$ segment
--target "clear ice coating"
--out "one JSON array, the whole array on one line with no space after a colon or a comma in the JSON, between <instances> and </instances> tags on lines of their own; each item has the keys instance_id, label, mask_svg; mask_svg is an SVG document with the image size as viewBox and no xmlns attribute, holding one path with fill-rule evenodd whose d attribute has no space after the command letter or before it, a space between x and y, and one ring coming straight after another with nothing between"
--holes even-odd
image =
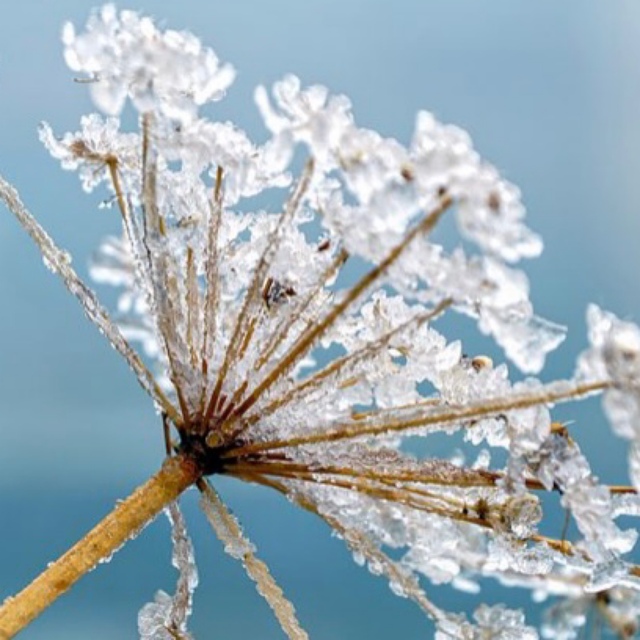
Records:
<instances>
[{"instance_id":1,"label":"clear ice coating","mask_svg":"<svg viewBox=\"0 0 640 640\"><path fill-rule=\"evenodd\" d=\"M501 605L492 606L482 605L474 612L473 616L475 623L471 623L459 615L448 615L438 622L435 638L439 640L536 640L540 637L535 629L525 624L523 611L517 610L511 610Z\"/></svg>"},{"instance_id":2,"label":"clear ice coating","mask_svg":"<svg viewBox=\"0 0 640 640\"><path fill-rule=\"evenodd\" d=\"M120 112L128 97L141 112L157 109L170 118L191 119L197 107L209 101L220 99L234 78L234 70L228 65L221 65L213 50L204 47L196 37L187 32L159 31L151 19L130 11L117 12L115 5L106 5L89 19L85 33L78 34L72 24L68 23L64 26L62 39L65 46L65 61L72 71L86 74L88 78L96 82L89 82L92 99L102 111L114 115Z\"/></svg>"},{"instance_id":3,"label":"clear ice coating","mask_svg":"<svg viewBox=\"0 0 640 640\"><path fill-rule=\"evenodd\" d=\"M182 435L198 435L233 459L224 472L270 486L325 520L348 545L358 562L386 578L395 594L412 600L437 624L437 638L538 638L519 611L481 604L472 620L442 611L426 596L425 581L477 592L486 576L565 598L551 608L542 629L545 637L570 638L585 622L584 607L598 597L607 611L626 620L638 618L633 568L622 556L632 549L637 535L615 523L619 515L637 515L638 505L599 481L565 426L552 422L552 405L603 391L605 409L616 433L630 441L630 476L640 488L640 329L592 306L588 311L590 347L580 358L574 380L544 384L532 378L512 385L507 367L481 354L467 354L459 341L447 339L436 323L450 310L467 315L502 347L508 359L525 373L539 373L547 356L564 338L564 328L537 316L530 301L528 279L515 265L542 252L542 240L526 226L521 194L476 152L467 133L420 111L408 145L357 125L349 99L287 75L270 89L257 87L254 98L270 137L260 145L234 124L203 117L199 107L225 96L235 72L189 32L162 31L148 18L108 5L93 14L83 32L68 24L63 33L66 60L71 70L84 76L99 113L82 117L78 130L57 137L48 123L41 126L40 139L65 170L77 171L85 191L106 190L104 204L123 220L121 236L106 238L93 257L90 274L98 282L120 288L115 323L75 273L67 256L38 225L8 184L0 180L0 195L40 247L47 266L65 282L89 316L127 361L158 407ZM174 597L161 591L139 612L139 632L146 640L184 637L198 575L183 520L175 505L170 508L178 583ZM290 638L306 638L292 607L217 494L206 491L201 505L229 554L242 562ZM480 455L475 464L410 456L404 446L407 436L425 438L434 432L461 433L468 442L503 452ZM539 492L554 492L578 528L572 540L547 538L538 531L546 507ZM443 216L454 216L460 236L470 248L447 251L430 236ZM125 132L118 116L128 101L138 114L138 129ZM253 197L268 191L270 207L255 211ZM129 343L141 344L142 357Z\"/></svg>"},{"instance_id":4,"label":"clear ice coating","mask_svg":"<svg viewBox=\"0 0 640 640\"><path fill-rule=\"evenodd\" d=\"M198 584L198 576L192 543L188 535L184 518L177 503L172 503L165 511L172 527L172 540L173 546L172 563L179 573L175 593L172 597L160 589L155 595L154 601L144 605L138 615L138 629L141 640L175 640L176 636L183 640L190 640L191 636L187 629L187 622L192 610L193 593Z\"/></svg>"},{"instance_id":5,"label":"clear ice coating","mask_svg":"<svg viewBox=\"0 0 640 640\"><path fill-rule=\"evenodd\" d=\"M590 347L579 356L575 378L582 381L609 380L610 384L603 395L603 407L615 434L629 441L629 476L636 489L640 489L640 330L636 324L618 319L615 315L592 304L587 311L588 334Z\"/></svg>"}]
</instances>

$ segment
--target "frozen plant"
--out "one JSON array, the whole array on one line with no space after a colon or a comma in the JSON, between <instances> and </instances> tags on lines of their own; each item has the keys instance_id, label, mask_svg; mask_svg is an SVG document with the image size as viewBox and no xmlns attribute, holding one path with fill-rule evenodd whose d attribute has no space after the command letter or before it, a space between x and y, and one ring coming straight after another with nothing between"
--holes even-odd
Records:
<instances>
[{"instance_id":1,"label":"frozen plant","mask_svg":"<svg viewBox=\"0 0 640 640\"><path fill-rule=\"evenodd\" d=\"M527 277L514 265L541 252L542 240L525 225L520 193L479 156L466 133L421 111L409 146L356 125L349 100L287 75L269 91L259 86L254 97L271 138L259 146L233 123L208 120L199 107L223 97L235 73L189 33L159 30L150 19L108 5L92 15L83 33L67 24L63 33L66 62L83 79L101 113L83 117L78 131L58 137L46 123L41 129L41 141L65 169L77 171L86 191L104 187L122 222L122 235L105 239L91 267L94 280L121 288L115 322L4 179L0 179L0 196L41 249L47 267L60 276L91 319L127 361L163 419L167 458L159 471L25 589L0 606L0 638L11 638L83 575L114 552L164 509L171 520L178 581L174 596L161 592L139 612L138 628L144 639L185 638L197 577L193 549L176 500L193 485L201 492L201 507L228 554L241 561L289 638L307 638L292 606L212 485L220 474L272 488L324 520L351 549L357 562L386 578L395 594L413 600L435 624L437 638L535 638L539 635L519 611L480 603L472 619L439 608L429 586L447 583L462 589L477 589L483 576L530 588L536 597L557 596L540 631L548 638L575 638L591 605L620 637L634 636L639 610L640 569L628 559L637 533L618 527L617 517L640 513L640 329L594 307L588 311L591 347L580 358L574 379L543 383L532 377L512 384L506 365L466 353L434 326L446 313L458 312L475 320L480 332L491 335L521 372L535 375L564 336L564 329L535 315L529 299ZM630 441L630 487L601 485L568 428L552 420L553 405L601 393L615 432ZM446 459L419 459L402 448L405 438L460 432L472 443L504 451L505 465L496 465L485 451L472 466ZM577 527L576 540L542 535L543 491L554 493ZM468 249L447 252L431 234L443 216L453 216ZM119 116L127 103L138 113L138 130L123 132ZM274 207L254 211L255 195L267 193ZM368 265L353 282L354 264Z\"/></svg>"}]
</instances>

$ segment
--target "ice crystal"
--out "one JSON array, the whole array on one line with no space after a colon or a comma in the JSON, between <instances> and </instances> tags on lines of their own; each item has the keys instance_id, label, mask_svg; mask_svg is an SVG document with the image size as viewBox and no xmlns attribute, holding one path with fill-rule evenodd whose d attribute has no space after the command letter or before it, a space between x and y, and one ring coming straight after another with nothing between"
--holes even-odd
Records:
<instances>
[{"instance_id":1,"label":"ice crystal","mask_svg":"<svg viewBox=\"0 0 640 640\"><path fill-rule=\"evenodd\" d=\"M581 355L578 362L577 377L584 380L592 380L598 377L611 379L612 385L603 395L603 406L615 433L630 442L629 459L629 472L630 478L636 488L640 487L640 328L632 323L619 320L614 314L602 310L595 305L590 305L587 312L588 334L591 347Z\"/></svg>"},{"instance_id":2,"label":"ice crystal","mask_svg":"<svg viewBox=\"0 0 640 640\"><path fill-rule=\"evenodd\" d=\"M617 588L599 592L594 595L585 595L561 600L548 609L541 629L542 637L557 640L574 640L581 637L587 618L591 616L598 618L621 638L634 638L637 631L637 620L640 609L640 600L637 592Z\"/></svg>"},{"instance_id":3,"label":"ice crystal","mask_svg":"<svg viewBox=\"0 0 640 640\"><path fill-rule=\"evenodd\" d=\"M434 325L452 309L476 320L479 331L492 335L512 362L524 372L538 373L548 352L563 340L564 329L534 314L526 276L513 265L542 251L541 239L526 226L519 191L476 153L466 132L419 112L409 145L357 126L349 100L320 86L303 87L294 75L255 92L255 100L271 138L258 146L234 124L211 121L199 112L204 103L221 98L233 80L233 70L190 34L159 30L150 19L108 5L93 15L82 34L68 24L64 31L65 57L72 70L87 75L94 104L107 115L85 115L78 131L57 138L48 124L41 127L41 140L64 169L77 171L84 189L106 188L122 222L122 236L107 238L92 259L93 279L121 288L115 324L6 183L0 183L1 196L40 246L46 261L80 300L86 312L125 357L178 439L167 436L168 453L187 457L203 475L225 474L271 487L326 521L351 549L357 561L388 580L393 593L413 600L437 624L437 638L537 638L519 611L481 605L471 621L443 611L424 594L422 581L476 591L483 576L568 598L550 612L543 631L550 637L569 637L584 621L582 603L605 592L630 601L640 572L623 557L635 544L635 533L618 528L616 517L639 512L630 489L601 485L567 429L551 420L552 405L604 391L605 408L618 434L632 441L631 476L640 487L639 421L640 330L592 307L589 311L591 348L581 357L575 379L546 384L533 379L510 383L507 365L469 353ZM229 555L242 562L290 638L307 638L291 605L214 489L201 477L202 507ZM181 573L174 598L162 592L139 615L142 638L184 637L196 576L191 548L178 507L171 507L175 564ZM503 467L485 450L472 466L410 456L404 447L407 436L427 437L435 431L462 432L469 442L503 450ZM538 491L554 491L577 526L581 539L549 538L537 530L544 514ZM445 250L430 237L442 216L452 216L470 249ZM123 132L118 115L128 100L139 115L139 129ZM269 210L253 210L251 196L271 190ZM142 344L142 357L130 347L128 339ZM367 265L354 282L354 265Z\"/></svg>"},{"instance_id":4,"label":"ice crystal","mask_svg":"<svg viewBox=\"0 0 640 640\"><path fill-rule=\"evenodd\" d=\"M475 624L470 623L460 616L446 616L439 622L435 640L538 640L538 635L534 629L524 624L524 614L520 611L508 609L501 605L491 607L483 604L474 613Z\"/></svg>"},{"instance_id":5,"label":"ice crystal","mask_svg":"<svg viewBox=\"0 0 640 640\"><path fill-rule=\"evenodd\" d=\"M186 626L192 607L192 595L198 583L198 575L195 563L193 548L186 529L186 524L177 504L174 503L167 508L166 512L172 527L173 552L172 561L175 568L180 572L174 597L161 590L156 593L154 601L143 606L138 617L138 629L142 640L171 640L177 637L186 640L191 638Z\"/></svg>"}]
</instances>

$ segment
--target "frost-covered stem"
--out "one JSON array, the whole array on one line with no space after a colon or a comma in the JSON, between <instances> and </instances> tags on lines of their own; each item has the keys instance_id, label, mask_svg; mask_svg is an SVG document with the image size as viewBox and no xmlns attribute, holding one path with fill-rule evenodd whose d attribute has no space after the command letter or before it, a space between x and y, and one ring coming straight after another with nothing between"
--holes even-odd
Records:
<instances>
[{"instance_id":1,"label":"frost-covered stem","mask_svg":"<svg viewBox=\"0 0 640 640\"><path fill-rule=\"evenodd\" d=\"M438 619L442 611L428 599L413 577L404 573L401 568L372 543L362 532L344 527L341 522L329 514L323 513L309 497L301 493L292 493L289 487L281 481L263 474L252 469L244 474L239 474L245 481L258 483L274 489L283 494L303 508L317 515L328 523L331 528L342 536L353 551L361 553L369 562L373 563L394 583L400 587L403 595L413 600L433 619ZM538 534L534 534L521 542L532 542L545 545L566 556L580 556L587 562L594 562L586 552L567 540L559 540ZM640 565L628 565L629 575L640 578ZM548 574L544 579L554 579L563 582L569 580L568 576ZM489 521L483 522L477 519L467 521L488 528L493 528ZM301 478L292 477L293 481Z\"/></svg>"},{"instance_id":2,"label":"frost-covered stem","mask_svg":"<svg viewBox=\"0 0 640 640\"><path fill-rule=\"evenodd\" d=\"M546 545L552 549L566 556L575 556L580 557L585 561L589 563L594 563L593 558L584 550L569 541L562 539L555 539L547 536L536 534L527 538L526 540L537 543L541 543ZM640 565L629 564L628 567L629 574L637 578L640 578Z\"/></svg>"},{"instance_id":3,"label":"frost-covered stem","mask_svg":"<svg viewBox=\"0 0 640 640\"><path fill-rule=\"evenodd\" d=\"M121 213L122 218L126 221L128 215L123 192L118 174L117 163L117 159L111 158L106 161L106 165L108 170L113 189L115 194L118 207Z\"/></svg>"},{"instance_id":4,"label":"frost-covered stem","mask_svg":"<svg viewBox=\"0 0 640 640\"><path fill-rule=\"evenodd\" d=\"M0 608L0 640L6 640L14 636L33 620L84 575L109 557L156 517L166 507L198 479L201 471L192 460L182 455L167 459L159 471L124 500L118 503L115 509L61 557L50 565L24 589L15 596L7 598Z\"/></svg>"},{"instance_id":5,"label":"frost-covered stem","mask_svg":"<svg viewBox=\"0 0 640 640\"><path fill-rule=\"evenodd\" d=\"M363 470L333 467L325 468L319 467L311 469L303 465L270 463L262 464L254 462L247 464L240 462L233 467L231 474L243 479L265 483L272 483L274 488L284 485L274 478L280 478L304 482L310 482L362 493L378 499L400 504L445 518L494 530L500 529L500 516L503 505L495 504L482 516L474 515L468 511L466 502L422 489L415 484L430 483L430 479L414 476L398 474L386 476ZM434 477L433 484L447 484L461 488L477 486L495 486L501 474L493 474L466 469L470 477L469 481L464 479L447 483L440 478ZM579 555L588 561L592 561L587 554L565 539L556 539L536 534L526 539L532 542L541 543L567 556ZM632 487L614 487L612 492L623 493L636 492ZM640 567L630 565L629 570L632 575L639 575ZM534 488L544 490L543 486L535 481L531 481ZM411 482L411 486L401 486L402 481ZM348 480L341 480L335 476L347 476ZM329 477L322 476L330 473Z\"/></svg>"},{"instance_id":6,"label":"frost-covered stem","mask_svg":"<svg viewBox=\"0 0 640 640\"><path fill-rule=\"evenodd\" d=\"M344 480L337 478L319 476L313 472L277 470L265 471L274 476L339 488L364 494L374 498L400 504L446 518L480 526L489 529L494 529L494 524L489 518L474 516L464 512L464 501L416 488L387 486L368 482L366 478L354 477ZM245 472L251 471L253 465L245 467ZM235 470L238 474L242 473L242 466Z\"/></svg>"},{"instance_id":7,"label":"frost-covered stem","mask_svg":"<svg viewBox=\"0 0 640 640\"><path fill-rule=\"evenodd\" d=\"M569 383L552 383L531 393L519 393L462 405L449 405L440 407L417 416L408 418L386 419L379 423L374 420L343 424L322 430L312 431L300 436L284 439L253 443L225 453L225 457L236 458L277 449L345 440L377 435L387 433L408 431L432 425L442 425L454 422L466 422L479 418L500 414L507 411L522 409L538 405L548 405L580 398L604 391L612 386L612 381L605 380L581 384Z\"/></svg>"},{"instance_id":8,"label":"frost-covered stem","mask_svg":"<svg viewBox=\"0 0 640 640\"><path fill-rule=\"evenodd\" d=\"M179 363L183 345L180 340L179 326L183 320L177 283L175 277L177 270L174 263L175 257L167 251L163 241L166 237L165 221L158 205L158 154L152 143L151 129L154 124L154 116L150 113L143 113L142 118L142 207L144 214L144 230L142 242L147 255L154 303L157 308L157 327L169 364L169 374L175 390L185 427L189 428L190 418L190 411L183 393L185 381Z\"/></svg>"},{"instance_id":9,"label":"frost-covered stem","mask_svg":"<svg viewBox=\"0 0 640 640\"><path fill-rule=\"evenodd\" d=\"M205 277L207 284L203 305L203 312L204 318L201 357L202 384L199 413L204 415L206 407L206 398L209 368L209 361L212 356L212 348L217 334L219 306L221 289L220 274L221 269L218 242L222 220L224 200L223 182L224 170L219 165L216 170L216 175L213 193L213 198L209 203L209 216L207 234L207 248L205 256Z\"/></svg>"},{"instance_id":10,"label":"frost-covered stem","mask_svg":"<svg viewBox=\"0 0 640 640\"><path fill-rule=\"evenodd\" d=\"M346 476L375 481L398 486L403 482L428 486L453 486L457 488L484 487L497 487L504 475L495 472L458 467L455 475L448 475L441 472L431 474L416 470L378 470L374 468L365 468L331 465L296 463L278 459L273 456L260 460L244 462L240 460L229 469L228 474L240 474L251 472L268 475L277 475L282 472L287 473L308 473L320 478L321 475ZM525 482L528 488L544 489L543 485L537 481L531 481L532 487L527 479ZM619 489L629 489L627 486Z\"/></svg>"},{"instance_id":11,"label":"frost-covered stem","mask_svg":"<svg viewBox=\"0 0 640 640\"><path fill-rule=\"evenodd\" d=\"M62 279L66 287L79 301L86 315L109 340L111 344L125 359L136 375L141 386L152 397L175 424L180 425L182 421L172 404L161 389L153 376L136 353L124 338L118 327L113 323L109 315L99 302L95 294L80 278L71 265L69 256L61 250L39 224L22 202L16 189L0 175L0 198L37 245L48 268Z\"/></svg>"},{"instance_id":12,"label":"frost-covered stem","mask_svg":"<svg viewBox=\"0 0 640 640\"><path fill-rule=\"evenodd\" d=\"M295 400L299 401L305 394L320 388L324 384L348 366L352 366L374 356L387 347L394 337L411 327L418 327L436 318L449 308L454 303L450 297L442 301L432 309L411 318L375 340L345 356L334 360L327 366L292 387L283 395L277 398L256 413L247 417L245 421L245 428L270 415L279 408Z\"/></svg>"},{"instance_id":13,"label":"frost-covered stem","mask_svg":"<svg viewBox=\"0 0 640 640\"><path fill-rule=\"evenodd\" d=\"M316 510L317 514L331 526L342 537L353 552L363 554L370 566L381 571L389 581L395 593L413 600L431 620L436 621L442 617L442 612L426 595L414 576L402 569L400 565L392 560L383 552L367 537L361 531L346 528L335 518Z\"/></svg>"},{"instance_id":14,"label":"frost-covered stem","mask_svg":"<svg viewBox=\"0 0 640 640\"><path fill-rule=\"evenodd\" d=\"M203 419L206 424L211 418L219 400L225 378L234 362L239 361L242 357L241 349L246 350L257 319L253 313L270 266L274 256L279 248L283 232L293 219L300 207L307 192L312 179L315 163L311 157L306 163L304 170L282 214L271 232L263 252L253 272L243 304L235 322L235 326L225 353L224 359L217 375L216 383ZM240 395L236 390L229 406L234 406Z\"/></svg>"},{"instance_id":15,"label":"frost-covered stem","mask_svg":"<svg viewBox=\"0 0 640 640\"><path fill-rule=\"evenodd\" d=\"M412 600L419 606L430 619L437 620L442 616L441 610L427 598L414 576L407 573L383 552L366 536L362 532L345 527L338 519L327 513L323 513L309 497L301 494L292 495L285 484L257 474L246 477L247 479L270 487L282 493L289 498L293 499L299 506L323 519L328 525L342 537L354 553L360 554L388 578L399 594Z\"/></svg>"},{"instance_id":16,"label":"frost-covered stem","mask_svg":"<svg viewBox=\"0 0 640 640\"><path fill-rule=\"evenodd\" d=\"M445 195L440 202L422 221L415 225L397 245L373 268L364 275L346 294L319 322L312 324L301 335L290 349L264 379L241 404L234 412L234 416L241 417L258 401L263 394L295 364L304 353L331 328L337 319L357 300L393 266L411 243L420 235L428 235L437 224L444 213L453 203L453 199Z\"/></svg>"},{"instance_id":17,"label":"frost-covered stem","mask_svg":"<svg viewBox=\"0 0 640 640\"><path fill-rule=\"evenodd\" d=\"M228 473L233 474L252 470L258 473L269 475L273 470L308 471L316 475L323 474L349 476L369 479L384 483L396 485L402 482L418 483L426 485L443 486L452 486L458 488L487 487L499 487L504 480L506 473L489 470L481 470L461 467L457 468L462 472L451 477L445 474L429 474L419 470L391 471L331 465L316 465L296 464L279 457L275 454L244 465L241 459ZM635 487L628 485L602 485L612 494L634 494L639 493ZM527 488L534 491L550 491L541 481L534 478L525 478L524 483Z\"/></svg>"},{"instance_id":18,"label":"frost-covered stem","mask_svg":"<svg viewBox=\"0 0 640 640\"><path fill-rule=\"evenodd\" d=\"M214 531L225 547L225 551L237 559L241 560L249 577L255 582L258 590L273 611L287 637L291 640L308 640L308 635L301 627L296 615L295 610L271 574L266 564L256 556L254 547L245 537L239 523L225 505L211 485L203 479L197 484L202 494L201 506Z\"/></svg>"},{"instance_id":19,"label":"frost-covered stem","mask_svg":"<svg viewBox=\"0 0 640 640\"><path fill-rule=\"evenodd\" d=\"M334 466L313 465L313 469L307 465L298 465L301 469L311 471L315 474L324 474L354 476L371 479L386 483L393 484L400 482L408 482L439 486L453 486L459 488L484 487L500 487L506 475L502 472L484 469L480 470L471 468L459 467L462 473L452 477L440 474L429 475L421 471L379 471L372 469L364 469ZM635 494L639 491L635 487L628 485L602 485L612 494ZM534 478L525 478L524 483L527 489L537 491L550 491L541 481ZM270 458L265 458L267 464L271 464ZM258 471L263 474L269 471Z\"/></svg>"},{"instance_id":20,"label":"frost-covered stem","mask_svg":"<svg viewBox=\"0 0 640 640\"><path fill-rule=\"evenodd\" d=\"M340 249L336 254L332 261L320 275L315 285L308 293L296 306L292 311L290 317L285 316L278 327L268 339L266 344L256 361L254 367L256 372L269 363L277 349L289 334L291 330L300 320L311 304L324 289L325 285L334 278L349 257L348 252L344 249Z\"/></svg>"}]
</instances>

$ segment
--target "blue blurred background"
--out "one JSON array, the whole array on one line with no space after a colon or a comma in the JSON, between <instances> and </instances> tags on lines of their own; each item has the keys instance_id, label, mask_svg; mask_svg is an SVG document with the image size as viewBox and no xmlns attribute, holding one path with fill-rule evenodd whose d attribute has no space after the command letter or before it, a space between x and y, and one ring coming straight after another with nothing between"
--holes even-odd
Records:
<instances>
[{"instance_id":1,"label":"blue blurred background","mask_svg":"<svg viewBox=\"0 0 640 640\"><path fill-rule=\"evenodd\" d=\"M604 3L579 0L525 2L517 0L404 0L210 1L140 0L132 7L154 15L168 26L192 30L239 70L238 80L217 112L264 136L250 96L256 83L270 83L290 70L309 83L319 82L351 96L359 123L408 142L416 110L425 108L469 130L481 152L523 189L530 225L545 237L544 257L527 265L538 313L570 327L568 340L550 360L545 379L571 374L576 355L585 344L584 309L592 300L626 318L639 319L640 155L640 7L632 0ZM35 248L5 211L0 211L0 596L19 589L80 536L123 496L157 469L163 454L160 423L123 362L84 318L76 303L44 268ZM4 8L0 29L0 171L18 186L26 203L58 242L73 253L76 268L85 275L87 259L101 237L118 228L115 214L97 209L98 197L83 195L75 175L62 172L37 141L36 126L44 118L59 132L75 129L80 116L92 109L84 86L73 83L62 59L58 33L66 18L83 25L92 4L82 1L22 0ZM297 608L313 639L427 638L434 632L415 607L391 594L386 584L355 565L344 547L320 522L260 488L219 480L221 490ZM99 567L22 634L25 639L88 638L136 638L136 613L158 588L173 589L168 523L160 518L107 565ZM278 627L238 565L225 556L189 494L184 502L202 573L192 627L198 638L281 638ZM561 409L557 416L576 421L575 429L598 474L608 481L625 481L625 446L612 437L596 402ZM468 611L478 603L474 597L428 588L438 605ZM488 601L503 599L531 611L529 595L489 587ZM487 348L462 322L438 325L452 338L458 330L469 336L468 353ZM439 439L427 453L452 451L448 442Z\"/></svg>"}]
</instances>

